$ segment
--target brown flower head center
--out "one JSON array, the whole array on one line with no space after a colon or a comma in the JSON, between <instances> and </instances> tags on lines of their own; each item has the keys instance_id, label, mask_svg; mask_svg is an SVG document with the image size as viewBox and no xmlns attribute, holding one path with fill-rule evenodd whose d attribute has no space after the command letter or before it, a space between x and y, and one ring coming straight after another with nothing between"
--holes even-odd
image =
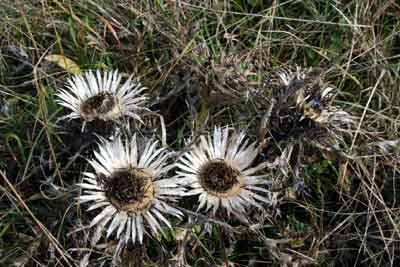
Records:
<instances>
[{"instance_id":1,"label":"brown flower head center","mask_svg":"<svg viewBox=\"0 0 400 267\"><path fill-rule=\"evenodd\" d=\"M89 98L82 103L81 108L82 114L88 116L94 116L98 114L100 115L102 114L106 114L110 112L116 107L117 103L116 97L112 94L108 92L103 91Z\"/></svg>"},{"instance_id":2,"label":"brown flower head center","mask_svg":"<svg viewBox=\"0 0 400 267\"><path fill-rule=\"evenodd\" d=\"M204 165L200 171L200 180L202 186L208 190L214 192L219 193L223 193L227 192L231 190L240 183L238 177L239 179L240 172L227 164L222 160L216 160L208 163Z\"/></svg>"},{"instance_id":3,"label":"brown flower head center","mask_svg":"<svg viewBox=\"0 0 400 267\"><path fill-rule=\"evenodd\" d=\"M145 209L150 205L154 195L154 190L153 177L144 170L137 168L128 168L115 171L110 177L106 177L100 178L100 182L104 191L106 196L114 206L129 213L136 213Z\"/></svg>"}]
</instances>

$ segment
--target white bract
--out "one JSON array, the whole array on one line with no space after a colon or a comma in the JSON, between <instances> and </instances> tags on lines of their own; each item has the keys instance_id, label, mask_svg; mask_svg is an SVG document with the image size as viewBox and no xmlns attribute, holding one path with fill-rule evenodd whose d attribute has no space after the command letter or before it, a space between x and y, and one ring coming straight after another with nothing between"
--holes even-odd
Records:
<instances>
[{"instance_id":1,"label":"white bract","mask_svg":"<svg viewBox=\"0 0 400 267\"><path fill-rule=\"evenodd\" d=\"M283 85L288 86L295 81L298 80L300 81L305 79L307 76L307 74L311 72L311 69L302 69L298 66L296 66L296 70L294 71L289 70L287 69L283 69L277 72L277 74L279 77Z\"/></svg>"},{"instance_id":2,"label":"white bract","mask_svg":"<svg viewBox=\"0 0 400 267\"><path fill-rule=\"evenodd\" d=\"M122 84L121 82L122 76L117 70L103 73L103 75L98 69L95 73L90 71L84 73L84 75L76 75L67 79L67 89L62 89L57 95L57 102L72 111L65 118L73 119L82 118L85 122L89 122L98 119L106 121L116 121L121 118L126 116L141 121L138 111L145 109L143 106L146 100L146 96L142 92L147 89L134 80L132 75Z\"/></svg>"},{"instance_id":3,"label":"white bract","mask_svg":"<svg viewBox=\"0 0 400 267\"><path fill-rule=\"evenodd\" d=\"M99 239L103 230L107 228L107 237L116 232L116 238L120 240L119 244L125 244L129 241L142 243L144 235L149 233L154 236L162 231L162 225L173 227L165 215L171 215L181 218L183 213L169 204L177 201L177 197L184 194L184 189L180 187L174 178L162 178L172 167L166 163L170 154L163 148L157 148L157 141L148 141L140 154L138 150L136 136L133 136L129 142L123 142L119 136L112 142L105 142L99 145L98 151L94 152L95 158L89 162L94 169L94 173L88 172L84 174L83 182L79 185L84 191L79 198L80 202L91 202L90 210L101 209L100 213L90 222L90 227L97 226L92 243L96 243Z\"/></svg>"},{"instance_id":4,"label":"white bract","mask_svg":"<svg viewBox=\"0 0 400 267\"><path fill-rule=\"evenodd\" d=\"M233 214L243 221L247 221L245 216L246 210L249 206L253 206L263 209L262 203L269 205L271 204L271 192L260 185L271 184L266 178L266 174L257 175L269 164L265 163L252 167L253 162L257 156L258 152L258 148L255 142L249 145L244 132L229 137L228 129L215 128L212 135L204 136L200 136L200 143L187 152L182 156L177 164L178 169L177 176L182 184L190 188L187 195L198 195L199 206L198 211L205 208L206 212L211 210L214 216L220 207L224 208L228 215Z\"/></svg>"}]
</instances>

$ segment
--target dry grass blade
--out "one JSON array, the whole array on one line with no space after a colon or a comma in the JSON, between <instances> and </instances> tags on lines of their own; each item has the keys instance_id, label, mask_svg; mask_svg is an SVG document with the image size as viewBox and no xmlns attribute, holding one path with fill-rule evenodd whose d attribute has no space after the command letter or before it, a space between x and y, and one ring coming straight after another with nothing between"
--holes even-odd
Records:
<instances>
[{"instance_id":1,"label":"dry grass blade","mask_svg":"<svg viewBox=\"0 0 400 267\"><path fill-rule=\"evenodd\" d=\"M28 213L43 233L53 245L59 254L62 259L64 260L67 265L71 267L75 266L71 257L68 253L61 245L51 232L40 222L32 212L20 195L16 189L6 176L4 172L0 170L0 175L9 188L13 194L18 203L12 203L17 206L21 205Z\"/></svg>"},{"instance_id":2,"label":"dry grass blade","mask_svg":"<svg viewBox=\"0 0 400 267\"><path fill-rule=\"evenodd\" d=\"M261 1L236 0L126 1L62 1L0 0L0 171L0 266L109 266L122 258L139 260L145 266L333 266L397 266L400 259L399 249L400 237L400 93L399 3L394 0L312 1L285 0ZM134 132L142 140L137 145L152 165L162 162L163 178L172 178L169 182L156 181L166 187L164 193L180 193L166 206L159 206L129 221L121 211L118 219L112 216L114 206L125 209L134 215L144 186L128 191L141 183L131 177L127 182L96 185L106 156L117 167L119 156L106 153L98 158L97 171L87 162L100 153L96 149L99 140L128 140ZM106 124L102 119L118 117L120 100L108 94L97 94L83 103L67 94L62 106L58 100L61 91L78 92L67 87L82 87L82 82L72 74L95 71L87 86L103 92L112 89L112 84L124 84L130 75L145 88L143 98L129 98L126 103L132 107L121 120ZM225 126L232 132L245 132L247 141L232 143L213 129ZM221 155L205 168L201 163L207 154L232 146L224 164L220 164ZM96 74L117 69L122 76L103 78ZM146 148L146 140L159 139L160 149ZM196 185L192 168L195 164L202 177ZM112 205L105 210L102 191L110 190L105 197ZM136 233L154 233L153 238L143 239ZM146 102L143 112L135 111L141 100ZM137 251L129 240L144 242ZM168 150L171 154L161 160L156 156ZM82 206L75 203L77 196L83 196ZM80 117L63 120L76 111ZM161 190L145 190L148 197ZM163 210L179 216L164 217ZM179 173L185 172L185 182L180 181ZM204 152L197 145L209 143ZM89 205L94 197L99 197L97 204ZM258 167L242 167L250 162ZM247 212L238 217L231 212Z\"/></svg>"}]
</instances>

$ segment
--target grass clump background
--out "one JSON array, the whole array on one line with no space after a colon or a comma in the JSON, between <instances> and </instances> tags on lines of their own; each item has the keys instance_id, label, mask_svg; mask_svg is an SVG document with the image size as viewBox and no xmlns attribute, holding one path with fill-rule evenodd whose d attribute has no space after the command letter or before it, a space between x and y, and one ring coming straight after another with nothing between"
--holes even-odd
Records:
<instances>
[{"instance_id":1,"label":"grass clump background","mask_svg":"<svg viewBox=\"0 0 400 267\"><path fill-rule=\"evenodd\" d=\"M145 136L157 136L169 148L178 152L187 149L187 139L208 133L216 126L225 125L246 131L251 140L267 143L257 156L257 161L284 159L289 161L286 167L271 171L271 178L276 184L277 202L262 212L255 210L249 212L250 225L245 225L232 221L229 234L216 227L207 235L202 229L208 217L196 217L191 200L183 201L186 218L166 234L147 241L142 251L128 247L122 254L123 264L129 266L249 266L398 266L400 251L400 175L399 171L400 79L400 4L393 0L315 1L248 1L244 0L226 1L47 1L1 0L0 8L0 266L110 266L117 241L103 239L94 247L89 246L90 230L85 227L95 215L76 203L80 190L76 185L82 178L81 173L90 169L87 162L97 141L97 136L108 132L112 127L97 127L92 123L84 133L76 121L60 121L67 111L55 102L55 94L63 88L68 77L86 70L119 70L127 77L133 73L149 90L149 111L140 127L140 133ZM332 143L329 137L319 143L319 133L288 132L284 142L279 142L263 122L270 106L277 71L297 67L312 67L325 82L339 90L334 104L356 118L354 127L337 142ZM285 146L295 144L289 156L285 158ZM198 219L193 224L189 217Z\"/></svg>"}]
</instances>

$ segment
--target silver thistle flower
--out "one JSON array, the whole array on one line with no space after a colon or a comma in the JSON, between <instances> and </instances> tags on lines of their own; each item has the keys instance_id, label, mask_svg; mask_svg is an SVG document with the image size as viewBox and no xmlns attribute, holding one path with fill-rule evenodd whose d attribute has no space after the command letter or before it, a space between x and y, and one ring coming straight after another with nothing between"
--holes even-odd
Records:
<instances>
[{"instance_id":1,"label":"silver thistle flower","mask_svg":"<svg viewBox=\"0 0 400 267\"><path fill-rule=\"evenodd\" d=\"M280 102L285 102L290 104L292 100L297 111L303 113L300 119L308 118L323 127L327 127L328 131L330 127L337 129L346 125L349 126L354 125L354 118L348 113L332 105L332 101L337 94L337 89L322 83L321 77L314 73L312 68L302 69L296 65L296 71L282 70L277 73L284 88L280 94L281 96Z\"/></svg>"},{"instance_id":2,"label":"silver thistle flower","mask_svg":"<svg viewBox=\"0 0 400 267\"><path fill-rule=\"evenodd\" d=\"M294 71L282 70L277 73L278 81L278 87L272 96L271 104L269 108L261 122L261 138L267 144L271 136L274 141L279 143L282 140L293 140L305 138L318 142L325 142L328 137L333 137L334 144L338 140L342 140L342 134L346 132L350 134L355 125L355 117L333 104L333 100L337 93L336 89L323 83L321 76L311 69L302 69L298 67Z\"/></svg>"},{"instance_id":3,"label":"silver thistle flower","mask_svg":"<svg viewBox=\"0 0 400 267\"><path fill-rule=\"evenodd\" d=\"M143 106L147 97L141 93L146 89L133 79L133 75L130 76L125 83L121 84L122 75L115 71L101 73L98 69L96 73L89 71L82 75L76 75L67 79L67 86L68 90L62 89L57 95L59 104L73 111L65 117L71 119L82 118L85 122L89 122L98 119L105 121L116 121L123 117L131 117L137 120L142 121L137 112L144 109Z\"/></svg>"},{"instance_id":4,"label":"silver thistle flower","mask_svg":"<svg viewBox=\"0 0 400 267\"><path fill-rule=\"evenodd\" d=\"M144 235L148 233L146 228L150 228L150 234L154 236L162 231L162 223L171 228L171 224L165 217L165 213L180 218L183 214L177 209L169 205L167 201L175 202L178 196L184 194L184 190L177 183L175 178L161 179L172 166L165 163L170 155L164 148L157 148L157 141L148 141L145 145L143 152L139 154L135 135L130 142L122 142L120 136L112 142L105 142L99 145L99 150L94 152L95 158L89 162L94 169L94 173L84 173L83 182L79 185L84 191L79 198L80 202L93 202L88 210L103 209L91 222L90 227L98 226L91 244L98 242L103 229L107 228L107 238L116 231L116 238L120 240L119 247L129 241L142 243Z\"/></svg>"},{"instance_id":5,"label":"silver thistle flower","mask_svg":"<svg viewBox=\"0 0 400 267\"><path fill-rule=\"evenodd\" d=\"M288 177L289 170L297 177L303 179L304 175L303 163L306 143L311 143L325 152L331 152L330 157L334 154L344 158L348 156L342 148L347 134L350 138L355 129L356 117L335 105L333 101L338 92L335 88L324 83L321 74L311 68L305 69L297 67L292 71L285 69L278 72L274 89L271 96L270 105L260 123L260 133L261 145L263 152L268 153L268 158L275 158L271 167L277 170L273 177Z\"/></svg>"},{"instance_id":6,"label":"silver thistle flower","mask_svg":"<svg viewBox=\"0 0 400 267\"><path fill-rule=\"evenodd\" d=\"M205 208L206 212L212 208L212 213L215 215L218 209L222 207L226 210L228 215L233 214L243 221L247 221L245 217L246 210L249 206L253 206L263 209L261 202L270 205L271 203L269 191L259 185L271 183L265 179L267 175L257 175L256 173L266 167L265 163L250 167L259 152L255 142L249 145L244 132L242 132L233 136L229 136L228 129L215 128L212 136L200 136L200 143L182 156L177 164L178 169L177 176L182 184L190 188L186 195L199 195L198 200L199 202L198 211ZM259 194L263 192L266 196Z\"/></svg>"}]
</instances>

